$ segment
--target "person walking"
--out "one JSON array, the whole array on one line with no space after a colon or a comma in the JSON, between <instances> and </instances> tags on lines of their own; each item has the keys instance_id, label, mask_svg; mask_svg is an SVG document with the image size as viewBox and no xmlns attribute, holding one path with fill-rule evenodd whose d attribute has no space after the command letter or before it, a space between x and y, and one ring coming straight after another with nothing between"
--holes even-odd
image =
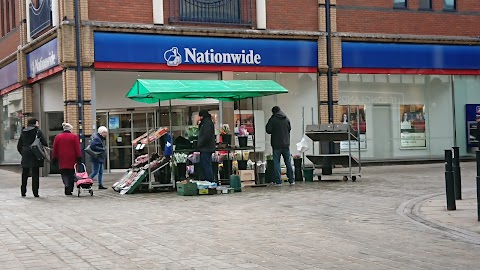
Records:
<instances>
[{"instance_id":1,"label":"person walking","mask_svg":"<svg viewBox=\"0 0 480 270\"><path fill-rule=\"evenodd\" d=\"M274 174L275 186L282 186L281 174L280 161L280 156L283 156L284 161L287 171L287 175L290 185L295 185L295 181L293 177L293 171L291 163L290 150L290 136L291 126L290 122L288 118L281 110L279 106L274 106L271 111L272 111L272 115L268 121L266 127L266 132L271 135L271 144L273 151L274 170Z\"/></svg>"},{"instance_id":2,"label":"person walking","mask_svg":"<svg viewBox=\"0 0 480 270\"><path fill-rule=\"evenodd\" d=\"M200 165L202 169L203 173L202 181L213 181L214 179L213 171L212 166L212 153L215 152L216 148L215 130L213 120L212 122L211 115L205 110L200 110L199 115L201 121L199 127L199 133L198 138L197 147L200 153Z\"/></svg>"},{"instance_id":3,"label":"person walking","mask_svg":"<svg viewBox=\"0 0 480 270\"><path fill-rule=\"evenodd\" d=\"M35 118L30 118L27 123L27 127L23 129L23 130L17 144L17 149L21 156L22 175L21 194L22 198L26 196L26 191L27 181L31 172L32 180L32 191L35 197L39 197L38 190L39 192L39 168L44 166L44 159L38 159L30 147L37 137L39 138L42 145L47 147L47 143L39 127L39 121Z\"/></svg>"},{"instance_id":4,"label":"person walking","mask_svg":"<svg viewBox=\"0 0 480 270\"><path fill-rule=\"evenodd\" d=\"M91 161L93 166L93 170L89 177L89 178L94 179L94 177L98 175L98 189L107 189L103 185L103 175L105 156L106 158L105 151L106 153L105 144L105 139L108 133L108 129L104 126L100 126L98 129L98 133L92 136L92 140L90 144L90 149L98 154L95 156L91 156Z\"/></svg>"},{"instance_id":5,"label":"person walking","mask_svg":"<svg viewBox=\"0 0 480 270\"><path fill-rule=\"evenodd\" d=\"M63 123L62 125L64 132L56 136L54 140L53 147L53 157L52 159L54 163L59 162L59 167L62 180L64 184L64 189L65 195L72 195L74 187L75 177L75 172L74 167L76 163L82 161L82 157L80 147L80 141L77 135L72 133L73 127L68 123Z\"/></svg>"}]
</instances>

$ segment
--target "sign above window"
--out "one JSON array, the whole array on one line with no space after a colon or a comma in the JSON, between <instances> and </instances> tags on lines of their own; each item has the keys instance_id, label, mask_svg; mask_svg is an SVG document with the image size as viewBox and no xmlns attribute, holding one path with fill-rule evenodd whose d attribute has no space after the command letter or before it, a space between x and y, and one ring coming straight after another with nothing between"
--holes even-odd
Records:
<instances>
[{"instance_id":1,"label":"sign above window","mask_svg":"<svg viewBox=\"0 0 480 270\"><path fill-rule=\"evenodd\" d=\"M32 38L37 36L44 30L52 26L52 0L37 0L37 6L34 5L31 0L27 0L27 4L29 5L29 16L30 34Z\"/></svg>"},{"instance_id":2,"label":"sign above window","mask_svg":"<svg viewBox=\"0 0 480 270\"><path fill-rule=\"evenodd\" d=\"M57 39L53 39L39 48L27 54L27 70L28 78L32 78L42 72L50 69L58 65L58 58Z\"/></svg>"}]
</instances>

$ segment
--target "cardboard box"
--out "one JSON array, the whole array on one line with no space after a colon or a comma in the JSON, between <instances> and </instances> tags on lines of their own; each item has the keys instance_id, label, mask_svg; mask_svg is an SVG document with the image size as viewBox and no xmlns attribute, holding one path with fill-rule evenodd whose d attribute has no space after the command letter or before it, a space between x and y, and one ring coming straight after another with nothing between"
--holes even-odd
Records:
<instances>
[{"instance_id":1,"label":"cardboard box","mask_svg":"<svg viewBox=\"0 0 480 270\"><path fill-rule=\"evenodd\" d=\"M245 181L250 181L255 180L255 171L253 170L239 170L238 173L240 177L242 182Z\"/></svg>"}]
</instances>

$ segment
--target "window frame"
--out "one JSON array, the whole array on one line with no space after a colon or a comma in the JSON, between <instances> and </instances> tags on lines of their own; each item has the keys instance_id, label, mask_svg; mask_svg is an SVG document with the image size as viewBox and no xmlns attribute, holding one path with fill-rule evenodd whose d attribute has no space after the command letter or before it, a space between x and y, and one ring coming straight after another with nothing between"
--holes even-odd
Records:
<instances>
[{"instance_id":1,"label":"window frame","mask_svg":"<svg viewBox=\"0 0 480 270\"><path fill-rule=\"evenodd\" d=\"M0 0L0 37L4 37L6 34L5 27L5 23L4 23L6 19L5 19L6 17L4 13L4 0Z\"/></svg>"},{"instance_id":2,"label":"window frame","mask_svg":"<svg viewBox=\"0 0 480 270\"><path fill-rule=\"evenodd\" d=\"M444 0L443 3L443 11L452 12L456 12L457 10L457 2L456 0L452 0L453 2L453 7L451 8L446 8L447 4L446 6L446 1L448 0Z\"/></svg>"},{"instance_id":3,"label":"window frame","mask_svg":"<svg viewBox=\"0 0 480 270\"><path fill-rule=\"evenodd\" d=\"M179 21L186 23L205 23L210 24L208 23L215 24L237 24L241 23L242 19L242 6L243 4L241 0L234 0L237 4L235 12L234 12L236 16L224 17L226 16L214 18L216 17L208 18L211 20L204 21L205 18L201 16L202 12L197 10L197 8L201 8L203 7L191 8L186 7L189 5L194 7L196 5L187 0L178 0L179 8ZM192 15L188 13L193 13Z\"/></svg>"},{"instance_id":4,"label":"window frame","mask_svg":"<svg viewBox=\"0 0 480 270\"><path fill-rule=\"evenodd\" d=\"M404 1L404 5L402 6L396 6L395 0L393 0L393 8L396 9L408 9L408 0L402 0Z\"/></svg>"}]
</instances>

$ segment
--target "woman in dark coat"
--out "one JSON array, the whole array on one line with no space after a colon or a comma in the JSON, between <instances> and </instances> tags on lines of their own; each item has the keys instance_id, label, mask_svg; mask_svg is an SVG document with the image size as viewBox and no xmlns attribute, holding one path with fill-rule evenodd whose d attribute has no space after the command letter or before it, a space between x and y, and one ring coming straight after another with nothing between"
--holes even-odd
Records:
<instances>
[{"instance_id":1,"label":"woman in dark coat","mask_svg":"<svg viewBox=\"0 0 480 270\"><path fill-rule=\"evenodd\" d=\"M107 189L103 185L103 179L104 163L106 155L105 152L105 139L108 133L108 129L104 126L98 127L98 134L92 136L92 140L90 144L90 147L92 151L99 153L96 157L91 156L91 161L93 166L93 170L89 177L89 178L94 179L94 177L98 175L98 189Z\"/></svg>"},{"instance_id":2,"label":"woman in dark coat","mask_svg":"<svg viewBox=\"0 0 480 270\"><path fill-rule=\"evenodd\" d=\"M79 137L75 134L71 133L73 127L68 123L63 123L62 125L64 132L56 136L53 145L53 161L55 162L59 161L59 167L62 179L64 184L65 190L65 195L72 195L73 189L74 188L75 174L74 167L76 163L82 161L82 157L80 147L80 142Z\"/></svg>"},{"instance_id":3,"label":"woman in dark coat","mask_svg":"<svg viewBox=\"0 0 480 270\"><path fill-rule=\"evenodd\" d=\"M39 121L35 118L30 118L27 123L28 126L24 129L19 139L17 146L18 151L22 157L21 161L22 171L22 178L21 193L22 197L26 197L26 190L27 182L30 172L32 176L32 191L35 197L39 197L38 191L39 189L39 168L44 166L44 159L38 160L34 154L30 147L38 135L38 137L42 145L47 147L47 143L39 127Z\"/></svg>"}]
</instances>

